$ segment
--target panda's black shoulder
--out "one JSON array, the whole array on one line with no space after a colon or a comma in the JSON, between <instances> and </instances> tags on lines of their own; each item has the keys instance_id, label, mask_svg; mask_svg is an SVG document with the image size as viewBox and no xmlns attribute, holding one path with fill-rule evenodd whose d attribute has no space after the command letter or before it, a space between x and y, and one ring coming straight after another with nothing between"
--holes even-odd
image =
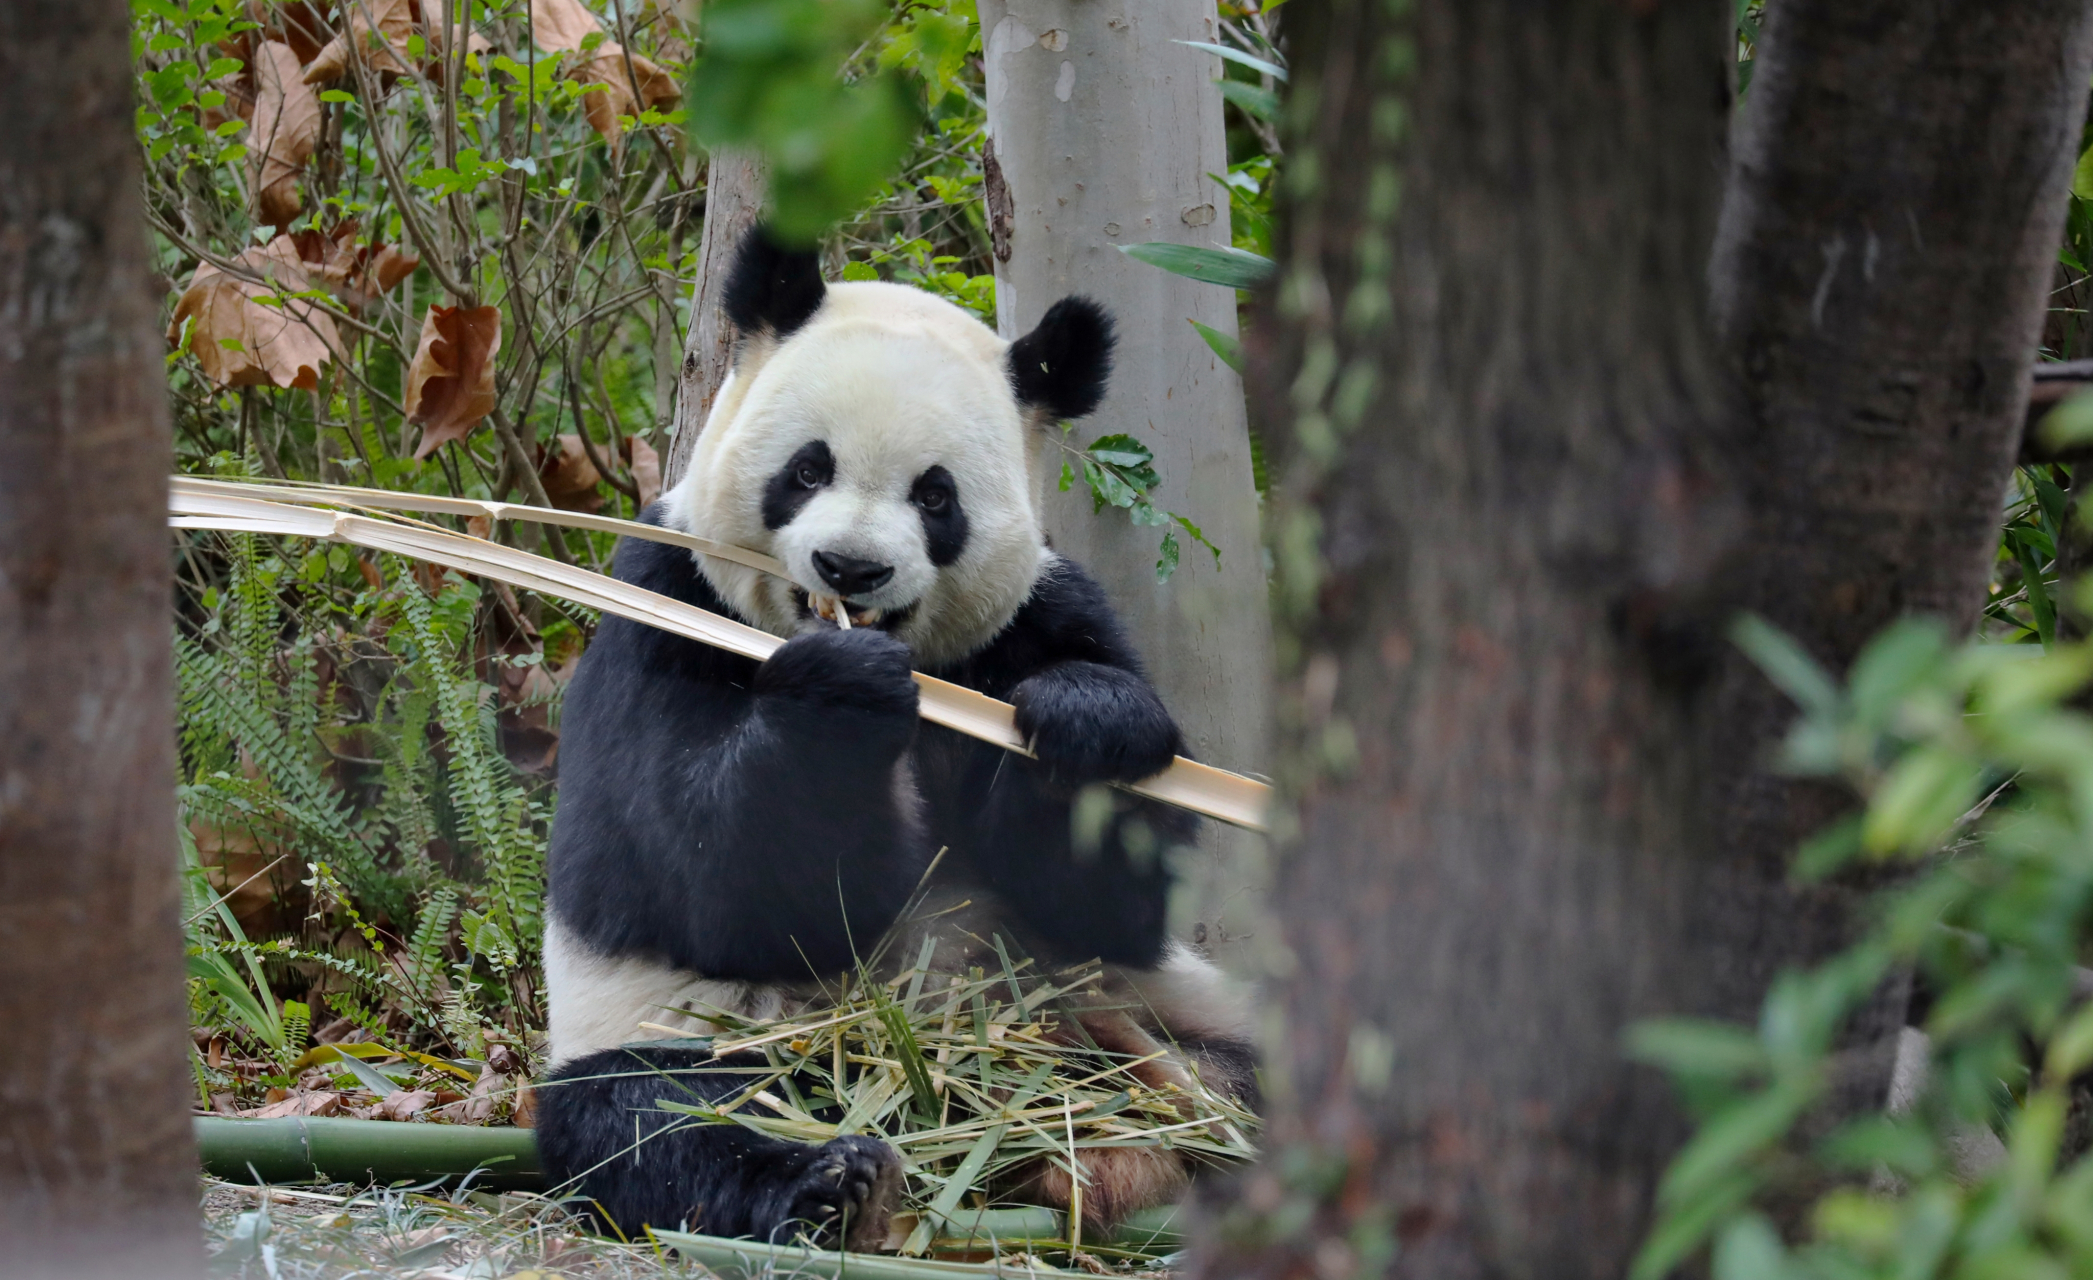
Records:
<instances>
[{"instance_id":1,"label":"panda's black shoulder","mask_svg":"<svg viewBox=\"0 0 2093 1280\"><path fill-rule=\"evenodd\" d=\"M1146 676L1141 660L1103 589L1079 564L1058 556L1050 557L1026 600L1009 623L988 645L955 668L947 678L999 697L1030 674L1057 662L1073 660L1095 662Z\"/></svg>"},{"instance_id":2,"label":"panda's black shoulder","mask_svg":"<svg viewBox=\"0 0 2093 1280\"><path fill-rule=\"evenodd\" d=\"M612 577L694 606L717 612L724 606L698 569L695 557L688 549L663 542L627 537L621 539L614 555ZM645 508L636 519L640 523L664 528L662 503L658 500Z\"/></svg>"},{"instance_id":3,"label":"panda's black shoulder","mask_svg":"<svg viewBox=\"0 0 2093 1280\"><path fill-rule=\"evenodd\" d=\"M669 670L699 678L745 679L755 665L749 660L640 622L605 613L583 659L582 674L588 674L592 659L596 667L644 668L660 674ZM627 536L621 539L614 554L611 577L705 611L731 616L731 611L699 570L695 555L685 547ZM662 505L656 501L639 514L639 522L662 527Z\"/></svg>"}]
</instances>

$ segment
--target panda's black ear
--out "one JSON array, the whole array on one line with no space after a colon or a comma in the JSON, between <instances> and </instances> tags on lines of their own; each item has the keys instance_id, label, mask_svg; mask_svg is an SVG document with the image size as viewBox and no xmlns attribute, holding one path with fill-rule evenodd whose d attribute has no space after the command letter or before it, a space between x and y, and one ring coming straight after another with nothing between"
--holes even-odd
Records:
<instances>
[{"instance_id":1,"label":"panda's black ear","mask_svg":"<svg viewBox=\"0 0 2093 1280\"><path fill-rule=\"evenodd\" d=\"M1081 418L1095 410L1105 395L1112 366L1114 323L1109 313L1095 300L1072 295L1055 303L1031 332L1016 340L1007 351L1007 367L1018 401L1025 406L1043 410L1055 421Z\"/></svg>"},{"instance_id":2,"label":"panda's black ear","mask_svg":"<svg viewBox=\"0 0 2093 1280\"><path fill-rule=\"evenodd\" d=\"M742 241L726 285L722 305L726 315L743 335L766 333L781 339L802 326L819 308L825 296L825 286L820 274L818 255L812 251L790 250L777 244L764 226L753 227Z\"/></svg>"}]
</instances>

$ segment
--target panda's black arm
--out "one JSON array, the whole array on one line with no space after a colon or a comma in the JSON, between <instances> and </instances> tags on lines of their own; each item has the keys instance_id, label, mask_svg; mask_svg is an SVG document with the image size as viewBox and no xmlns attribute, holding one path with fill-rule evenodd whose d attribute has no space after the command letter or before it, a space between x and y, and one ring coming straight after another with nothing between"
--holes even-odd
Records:
<instances>
[{"instance_id":1,"label":"panda's black arm","mask_svg":"<svg viewBox=\"0 0 2093 1280\"><path fill-rule=\"evenodd\" d=\"M636 623L606 617L566 696L562 720L561 795L549 866L553 907L563 924L598 954L647 954L716 978L794 980L843 970L886 929L911 893L929 856L918 823L895 786L896 767L916 731L915 689L904 646L879 632L822 633L793 640L760 665ZM619 554L620 576L706 604L689 580L688 555L666 547L682 564L626 553Z\"/></svg>"},{"instance_id":2,"label":"panda's black arm","mask_svg":"<svg viewBox=\"0 0 2093 1280\"><path fill-rule=\"evenodd\" d=\"M1146 676L1102 590L1077 565L1057 560L1012 623L991 645L952 673L956 679L1016 704L1018 727L1039 759L1030 761L993 752L974 752L953 810L971 863L1028 928L1033 940L1065 960L1097 956L1118 964L1151 965L1161 956L1170 883L1164 852L1195 839L1195 820L1182 811L1129 796L1105 784L1151 776L1182 751L1182 735Z\"/></svg>"}]
</instances>

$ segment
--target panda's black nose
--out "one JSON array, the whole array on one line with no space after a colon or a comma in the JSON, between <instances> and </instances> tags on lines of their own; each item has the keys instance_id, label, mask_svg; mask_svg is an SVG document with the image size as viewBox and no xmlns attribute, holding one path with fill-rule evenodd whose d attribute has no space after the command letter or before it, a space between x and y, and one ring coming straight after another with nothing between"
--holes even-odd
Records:
<instances>
[{"instance_id":1,"label":"panda's black nose","mask_svg":"<svg viewBox=\"0 0 2093 1280\"><path fill-rule=\"evenodd\" d=\"M892 578L894 570L892 566L823 551L815 551L812 555L813 564L824 581L839 594L847 596L875 590L887 583Z\"/></svg>"}]
</instances>

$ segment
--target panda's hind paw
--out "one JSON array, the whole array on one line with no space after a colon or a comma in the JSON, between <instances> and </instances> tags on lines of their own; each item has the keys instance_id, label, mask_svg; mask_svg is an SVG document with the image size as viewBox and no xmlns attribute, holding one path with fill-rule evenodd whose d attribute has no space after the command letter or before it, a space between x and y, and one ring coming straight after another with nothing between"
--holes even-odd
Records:
<instances>
[{"instance_id":1,"label":"panda's hind paw","mask_svg":"<svg viewBox=\"0 0 2093 1280\"><path fill-rule=\"evenodd\" d=\"M823 1247L841 1246L854 1251L877 1249L885 1240L892 1215L899 1204L902 1178L900 1158L888 1144L870 1137L851 1135L834 1139L823 1145L784 1190L782 1219L770 1234L773 1241L780 1243L801 1232Z\"/></svg>"}]
</instances>

